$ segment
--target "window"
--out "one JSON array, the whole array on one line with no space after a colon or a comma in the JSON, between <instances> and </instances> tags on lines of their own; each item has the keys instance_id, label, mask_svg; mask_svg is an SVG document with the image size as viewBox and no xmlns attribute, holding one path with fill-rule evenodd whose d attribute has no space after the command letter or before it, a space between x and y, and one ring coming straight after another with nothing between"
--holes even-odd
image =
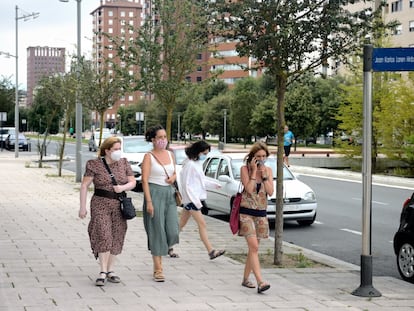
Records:
<instances>
[{"instance_id":1,"label":"window","mask_svg":"<svg viewBox=\"0 0 414 311\"><path fill-rule=\"evenodd\" d=\"M203 54L199 53L197 55L197 60L201 60L202 59L202 55Z\"/></svg>"},{"instance_id":2,"label":"window","mask_svg":"<svg viewBox=\"0 0 414 311\"><path fill-rule=\"evenodd\" d=\"M409 6L410 8L414 8L414 0L410 0L409 2Z\"/></svg>"},{"instance_id":3,"label":"window","mask_svg":"<svg viewBox=\"0 0 414 311\"><path fill-rule=\"evenodd\" d=\"M410 32L414 32L414 20L412 21L410 21L409 24L409 30Z\"/></svg>"},{"instance_id":4,"label":"window","mask_svg":"<svg viewBox=\"0 0 414 311\"><path fill-rule=\"evenodd\" d=\"M402 11L402 0L400 0L392 2L391 7L391 12L395 12Z\"/></svg>"},{"instance_id":5,"label":"window","mask_svg":"<svg viewBox=\"0 0 414 311\"><path fill-rule=\"evenodd\" d=\"M196 77L196 81L198 82L202 82L202 77L198 77L200 76Z\"/></svg>"},{"instance_id":6,"label":"window","mask_svg":"<svg viewBox=\"0 0 414 311\"><path fill-rule=\"evenodd\" d=\"M401 35L402 31L402 25L398 25L395 29L394 31L394 35Z\"/></svg>"},{"instance_id":7,"label":"window","mask_svg":"<svg viewBox=\"0 0 414 311\"><path fill-rule=\"evenodd\" d=\"M111 17L113 16L113 11L108 11L108 16Z\"/></svg>"},{"instance_id":8,"label":"window","mask_svg":"<svg viewBox=\"0 0 414 311\"><path fill-rule=\"evenodd\" d=\"M202 71L202 67L201 66L197 66L197 71L200 71L198 72Z\"/></svg>"}]
</instances>

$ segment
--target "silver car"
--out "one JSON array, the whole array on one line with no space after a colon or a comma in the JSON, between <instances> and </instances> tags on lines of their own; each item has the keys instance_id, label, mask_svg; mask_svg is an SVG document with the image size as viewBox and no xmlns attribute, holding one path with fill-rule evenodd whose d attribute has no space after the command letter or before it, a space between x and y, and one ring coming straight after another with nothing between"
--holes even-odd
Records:
<instances>
[{"instance_id":1,"label":"silver car","mask_svg":"<svg viewBox=\"0 0 414 311\"><path fill-rule=\"evenodd\" d=\"M207 188L207 198L206 203L207 207L203 211L204 215L208 213L208 209L220 211L226 214L230 214L232 202L240 186L240 168L244 164L243 160L246 154L232 153L224 154L216 154L208 156L203 165L204 172L207 178L215 179L223 186L219 189ZM297 179L291 171L284 165L283 179L283 199L284 205L283 210L284 220L293 220L304 226L310 225L314 222L316 217L317 203L315 194L311 188ZM276 204L276 191L272 196L268 198L268 205L267 214L270 221L274 222L275 218ZM274 179L274 186L276 190L276 157L270 156L267 160L266 165L272 168Z\"/></svg>"}]
</instances>

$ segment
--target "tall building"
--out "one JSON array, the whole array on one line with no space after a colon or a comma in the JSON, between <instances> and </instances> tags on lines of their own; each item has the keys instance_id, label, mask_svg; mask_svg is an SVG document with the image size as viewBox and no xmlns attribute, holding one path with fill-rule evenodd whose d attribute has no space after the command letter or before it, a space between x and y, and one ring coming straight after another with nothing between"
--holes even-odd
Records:
<instances>
[{"instance_id":1,"label":"tall building","mask_svg":"<svg viewBox=\"0 0 414 311\"><path fill-rule=\"evenodd\" d=\"M28 47L27 50L27 106L32 106L34 97L33 93L37 84L43 77L52 75L58 73L65 73L65 48L49 47L45 46L45 47L36 46L38 47Z\"/></svg>"},{"instance_id":2,"label":"tall building","mask_svg":"<svg viewBox=\"0 0 414 311\"><path fill-rule=\"evenodd\" d=\"M122 38L128 40L135 35L129 28L130 26L134 27L141 26L145 16L144 12L147 0L100 0L100 6L91 13L93 20L93 33L95 34L93 38L93 61L99 66L107 61L108 71L109 76L113 73L112 65L116 60L116 56L115 52L110 50L112 46L106 34L110 36ZM107 110L104 117L104 127L110 128L114 128L117 121L117 112L119 107L126 106L137 103L141 97L140 91L132 93L128 93L121 97L119 101ZM92 114L92 121L96 127L100 124L101 120L97 120L97 114ZM132 74L137 68L131 67L129 70Z\"/></svg>"}]
</instances>

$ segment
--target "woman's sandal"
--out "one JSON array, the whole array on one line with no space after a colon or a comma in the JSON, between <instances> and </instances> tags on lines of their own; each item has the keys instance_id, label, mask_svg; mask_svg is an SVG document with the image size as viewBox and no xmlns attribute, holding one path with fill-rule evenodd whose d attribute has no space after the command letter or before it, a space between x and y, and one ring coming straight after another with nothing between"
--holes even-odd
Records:
<instances>
[{"instance_id":1,"label":"woman's sandal","mask_svg":"<svg viewBox=\"0 0 414 311\"><path fill-rule=\"evenodd\" d=\"M165 278L162 272L163 271L154 271L154 273L153 278L155 282L164 282L165 280Z\"/></svg>"},{"instance_id":2,"label":"woman's sandal","mask_svg":"<svg viewBox=\"0 0 414 311\"><path fill-rule=\"evenodd\" d=\"M245 278L241 284L243 286L249 288L254 288L256 287L250 280L246 279Z\"/></svg>"},{"instance_id":3,"label":"woman's sandal","mask_svg":"<svg viewBox=\"0 0 414 311\"><path fill-rule=\"evenodd\" d=\"M172 258L179 258L179 255L175 253L174 252L173 248L169 248L168 253L168 255Z\"/></svg>"},{"instance_id":4,"label":"woman's sandal","mask_svg":"<svg viewBox=\"0 0 414 311\"><path fill-rule=\"evenodd\" d=\"M103 286L105 285L105 281L107 277L107 272L100 272L100 277L96 279L95 285L98 286ZM104 276L104 278L101 277L102 273Z\"/></svg>"},{"instance_id":5,"label":"woman's sandal","mask_svg":"<svg viewBox=\"0 0 414 311\"><path fill-rule=\"evenodd\" d=\"M214 259L224 254L225 252L225 250L217 250L213 249L209 254L210 260Z\"/></svg>"},{"instance_id":6,"label":"woman's sandal","mask_svg":"<svg viewBox=\"0 0 414 311\"><path fill-rule=\"evenodd\" d=\"M259 283L258 284L258 290L257 288L258 293L261 293L269 289L270 288L270 284L263 281Z\"/></svg>"},{"instance_id":7,"label":"woman's sandal","mask_svg":"<svg viewBox=\"0 0 414 311\"><path fill-rule=\"evenodd\" d=\"M115 274L113 271L109 271L111 272L107 272L107 278L109 282L116 283L120 283L121 281L120 277L116 275Z\"/></svg>"}]
</instances>

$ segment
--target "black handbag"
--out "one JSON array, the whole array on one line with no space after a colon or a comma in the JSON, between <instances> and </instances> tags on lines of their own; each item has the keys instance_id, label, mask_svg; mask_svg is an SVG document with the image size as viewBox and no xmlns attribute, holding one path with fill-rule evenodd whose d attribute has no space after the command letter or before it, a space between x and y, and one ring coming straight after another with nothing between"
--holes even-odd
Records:
<instances>
[{"instance_id":1,"label":"black handbag","mask_svg":"<svg viewBox=\"0 0 414 311\"><path fill-rule=\"evenodd\" d=\"M128 220L132 219L136 217L136 211L131 198L126 195L125 191L122 191L124 192L118 194L118 198L120 202L120 207L123 218L127 219ZM102 157L102 160L111 178L113 186L114 185L118 185L104 157Z\"/></svg>"}]
</instances>

